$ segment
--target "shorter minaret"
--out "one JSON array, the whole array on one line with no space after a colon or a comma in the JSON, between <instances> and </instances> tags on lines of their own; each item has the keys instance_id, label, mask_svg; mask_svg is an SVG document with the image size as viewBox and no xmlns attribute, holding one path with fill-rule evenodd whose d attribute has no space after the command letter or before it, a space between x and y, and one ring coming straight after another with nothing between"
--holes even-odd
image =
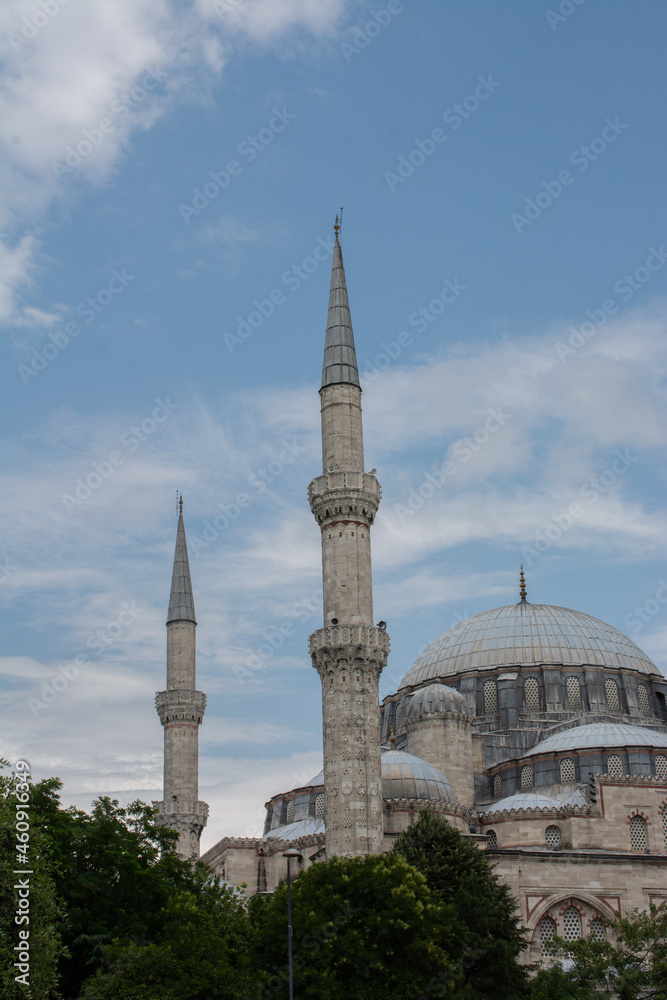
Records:
<instances>
[{"instance_id":1,"label":"shorter minaret","mask_svg":"<svg viewBox=\"0 0 667 1000\"><path fill-rule=\"evenodd\" d=\"M184 858L199 857L199 840L208 816L208 804L198 801L198 728L202 721L206 705L206 695L196 689L196 622L183 515L183 500L181 495L179 502L180 508L167 623L167 690L156 693L156 708L164 729L164 800L152 804L159 809L156 823L175 829L179 835L177 850Z\"/></svg>"}]
</instances>

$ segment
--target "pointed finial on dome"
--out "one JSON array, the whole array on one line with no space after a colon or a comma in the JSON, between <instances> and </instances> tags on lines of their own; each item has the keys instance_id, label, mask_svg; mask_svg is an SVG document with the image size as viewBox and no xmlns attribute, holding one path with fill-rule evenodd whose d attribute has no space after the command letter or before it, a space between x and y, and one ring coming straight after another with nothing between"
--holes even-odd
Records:
<instances>
[{"instance_id":1,"label":"pointed finial on dome","mask_svg":"<svg viewBox=\"0 0 667 1000\"><path fill-rule=\"evenodd\" d=\"M389 742L393 751L396 747L396 739L394 730L394 726L392 724L389 738Z\"/></svg>"},{"instance_id":2,"label":"pointed finial on dome","mask_svg":"<svg viewBox=\"0 0 667 1000\"><path fill-rule=\"evenodd\" d=\"M520 569L520 596L522 601L525 601L527 597L524 574L523 569L523 564L521 564Z\"/></svg>"}]
</instances>

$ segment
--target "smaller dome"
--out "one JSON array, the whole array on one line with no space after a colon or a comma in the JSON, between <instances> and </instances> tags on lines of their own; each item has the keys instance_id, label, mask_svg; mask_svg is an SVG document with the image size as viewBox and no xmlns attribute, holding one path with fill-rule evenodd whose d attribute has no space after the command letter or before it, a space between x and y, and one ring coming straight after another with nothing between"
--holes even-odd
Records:
<instances>
[{"instance_id":1,"label":"smaller dome","mask_svg":"<svg viewBox=\"0 0 667 1000\"><path fill-rule=\"evenodd\" d=\"M439 683L434 683L420 689L408 699L405 711L405 719L415 715L454 712L461 714L470 714L465 697L453 688Z\"/></svg>"},{"instance_id":2,"label":"smaller dome","mask_svg":"<svg viewBox=\"0 0 667 1000\"><path fill-rule=\"evenodd\" d=\"M384 799L429 799L443 801L455 804L457 800L453 787L443 773L433 765L405 751L393 750L382 751L382 793Z\"/></svg>"},{"instance_id":3,"label":"smaller dome","mask_svg":"<svg viewBox=\"0 0 667 1000\"><path fill-rule=\"evenodd\" d=\"M527 757L576 750L599 748L605 749L627 747L644 747L667 748L667 731L660 732L650 728L618 723L605 723L588 724L574 727L555 734L544 739L523 756Z\"/></svg>"},{"instance_id":4,"label":"smaller dome","mask_svg":"<svg viewBox=\"0 0 667 1000\"><path fill-rule=\"evenodd\" d=\"M522 792L497 801L489 805L480 806L480 812L488 813L526 809L561 809L562 803L550 796L539 794L532 792Z\"/></svg>"}]
</instances>

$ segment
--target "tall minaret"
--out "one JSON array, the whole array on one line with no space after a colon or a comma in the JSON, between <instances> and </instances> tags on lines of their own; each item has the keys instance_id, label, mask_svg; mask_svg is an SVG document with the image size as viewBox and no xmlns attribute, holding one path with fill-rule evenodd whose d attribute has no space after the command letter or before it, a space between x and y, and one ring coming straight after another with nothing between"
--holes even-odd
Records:
<instances>
[{"instance_id":1,"label":"tall minaret","mask_svg":"<svg viewBox=\"0 0 667 1000\"><path fill-rule=\"evenodd\" d=\"M382 798L379 717L379 676L388 659L389 641L384 622L373 625L370 529L380 502L381 489L373 472L364 472L361 393L339 235L340 225L337 217L325 345L321 397L323 473L308 486L311 509L322 531L324 626L310 636L310 653L322 683L323 715L326 854L351 856L382 850Z\"/></svg>"},{"instance_id":2,"label":"tall minaret","mask_svg":"<svg viewBox=\"0 0 667 1000\"><path fill-rule=\"evenodd\" d=\"M206 694L195 689L196 649L196 622L183 516L183 501L181 497L167 624L167 690L156 693L156 708L164 729L164 800L152 804L159 808L157 824L168 826L179 833L178 852L185 858L199 857L199 839L208 817L208 804L198 801L198 728L202 721L206 705Z\"/></svg>"}]
</instances>

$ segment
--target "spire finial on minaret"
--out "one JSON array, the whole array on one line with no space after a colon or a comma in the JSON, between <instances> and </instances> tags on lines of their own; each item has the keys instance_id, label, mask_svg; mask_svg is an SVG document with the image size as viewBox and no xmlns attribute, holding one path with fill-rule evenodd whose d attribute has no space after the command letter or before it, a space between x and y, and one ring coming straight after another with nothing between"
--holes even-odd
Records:
<instances>
[{"instance_id":1,"label":"spire finial on minaret","mask_svg":"<svg viewBox=\"0 0 667 1000\"><path fill-rule=\"evenodd\" d=\"M360 387L359 377L341 246L339 240L339 235L342 224L342 206L337 216L334 227L336 237L333 252L329 302L322 377L322 389L329 385L338 384L347 384Z\"/></svg>"},{"instance_id":2,"label":"spire finial on minaret","mask_svg":"<svg viewBox=\"0 0 667 1000\"><path fill-rule=\"evenodd\" d=\"M521 564L520 569L520 596L522 601L525 601L527 597L524 574L523 569L523 564Z\"/></svg>"},{"instance_id":3,"label":"spire finial on minaret","mask_svg":"<svg viewBox=\"0 0 667 1000\"><path fill-rule=\"evenodd\" d=\"M167 622L178 621L189 621L196 623L193 595L183 517L183 497L177 490L177 495L179 519L178 524Z\"/></svg>"}]
</instances>

